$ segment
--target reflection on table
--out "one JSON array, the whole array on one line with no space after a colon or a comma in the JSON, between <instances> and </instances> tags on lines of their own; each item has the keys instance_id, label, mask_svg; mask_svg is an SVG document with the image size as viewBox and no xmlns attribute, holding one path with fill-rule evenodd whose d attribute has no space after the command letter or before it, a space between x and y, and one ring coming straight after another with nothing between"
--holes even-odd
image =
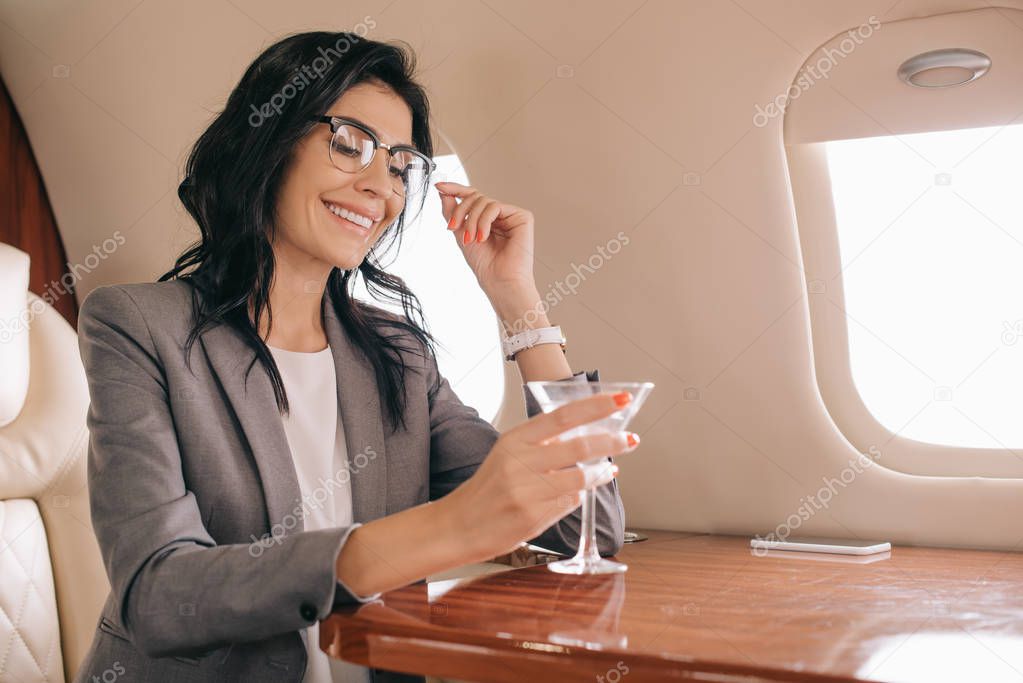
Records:
<instances>
[{"instance_id":1,"label":"reflection on table","mask_svg":"<svg viewBox=\"0 0 1023 683\"><path fill-rule=\"evenodd\" d=\"M771 552L761 558L749 552L748 538L683 534L651 531L649 540L627 546L618 557L631 566L627 574L581 577L555 574L539 565L482 576L415 585L390 592L377 602L337 611L321 627L321 646L333 656L379 668L474 681L617 681L626 677L630 683L700 677L704 680L869 681L1023 681L1023 553L897 547L883 558L832 557L825 561L810 553Z\"/></svg>"}]
</instances>

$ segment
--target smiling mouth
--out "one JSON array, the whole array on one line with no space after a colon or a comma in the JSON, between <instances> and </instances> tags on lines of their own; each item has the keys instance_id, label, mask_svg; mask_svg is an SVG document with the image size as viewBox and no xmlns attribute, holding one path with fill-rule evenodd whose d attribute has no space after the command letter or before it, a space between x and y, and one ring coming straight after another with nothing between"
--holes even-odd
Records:
<instances>
[{"instance_id":1,"label":"smiling mouth","mask_svg":"<svg viewBox=\"0 0 1023 683\"><path fill-rule=\"evenodd\" d=\"M375 223L368 217L357 214L337 205L323 201L323 205L334 221L346 228L363 236L367 236Z\"/></svg>"}]
</instances>

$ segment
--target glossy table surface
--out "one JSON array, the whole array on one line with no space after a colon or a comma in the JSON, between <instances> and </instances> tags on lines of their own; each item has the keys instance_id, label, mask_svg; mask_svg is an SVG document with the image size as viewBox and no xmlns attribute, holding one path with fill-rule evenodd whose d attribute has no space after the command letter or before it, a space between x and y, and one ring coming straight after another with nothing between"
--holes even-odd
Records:
<instances>
[{"instance_id":1,"label":"glossy table surface","mask_svg":"<svg viewBox=\"0 0 1023 683\"><path fill-rule=\"evenodd\" d=\"M650 531L649 540L627 545L617 557L630 566L625 574L581 577L555 574L541 565L465 579L417 584L387 593L377 602L339 610L321 625L321 646L331 655L373 667L474 681L581 681L609 683L692 679L710 681L1023 681L1023 553L903 547L865 558L772 551L765 556L750 551L748 538Z\"/></svg>"}]
</instances>

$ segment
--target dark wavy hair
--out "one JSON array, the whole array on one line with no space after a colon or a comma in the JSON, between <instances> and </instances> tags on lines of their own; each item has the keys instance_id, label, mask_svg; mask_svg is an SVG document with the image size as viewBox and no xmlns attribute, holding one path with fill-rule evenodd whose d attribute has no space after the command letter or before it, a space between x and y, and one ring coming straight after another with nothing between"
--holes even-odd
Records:
<instances>
[{"instance_id":1,"label":"dark wavy hair","mask_svg":"<svg viewBox=\"0 0 1023 683\"><path fill-rule=\"evenodd\" d=\"M380 43L349 32L310 32L289 36L266 49L254 60L231 93L224 108L197 140L188 158L178 197L199 226L201 237L177 258L174 266L158 280L186 279L193 287L194 324L185 345L186 358L197 337L207 328L222 323L234 328L257 354L246 370L246 378L258 359L271 378L279 412L287 414L290 407L279 371L256 326L264 309L272 322L269 295L275 265L272 244L276 199L297 143L316 125L309 117L322 116L345 91L360 83L375 82L388 87L408 104L412 117L412 143L429 158L434 154L429 128L429 105L424 89L414 80L415 58L409 46ZM377 247L386 240L385 252L401 237L409 210L407 205L355 270L331 269L326 285L338 317L351 340L372 364L393 429L404 425L405 397L403 375L407 369L401 350L423 355L434 353L434 337L427 331L420 303L401 278L384 272L378 263ZM402 304L404 318L354 299L354 286L361 271L371 297ZM419 347L402 346L403 330L412 334ZM398 328L398 334L386 334L384 327ZM249 318L250 303L254 309L254 320Z\"/></svg>"}]
</instances>

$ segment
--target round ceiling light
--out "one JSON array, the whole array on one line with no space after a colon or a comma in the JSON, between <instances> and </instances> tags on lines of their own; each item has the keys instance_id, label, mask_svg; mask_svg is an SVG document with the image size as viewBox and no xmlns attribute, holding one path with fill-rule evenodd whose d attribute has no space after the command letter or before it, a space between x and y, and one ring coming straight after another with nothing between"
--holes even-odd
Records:
<instances>
[{"instance_id":1,"label":"round ceiling light","mask_svg":"<svg viewBox=\"0 0 1023 683\"><path fill-rule=\"evenodd\" d=\"M991 59L986 55L978 51L962 48L948 48L921 53L905 61L898 69L899 78L910 85L926 88L939 88L961 85L977 79L987 73L991 65Z\"/></svg>"}]
</instances>

